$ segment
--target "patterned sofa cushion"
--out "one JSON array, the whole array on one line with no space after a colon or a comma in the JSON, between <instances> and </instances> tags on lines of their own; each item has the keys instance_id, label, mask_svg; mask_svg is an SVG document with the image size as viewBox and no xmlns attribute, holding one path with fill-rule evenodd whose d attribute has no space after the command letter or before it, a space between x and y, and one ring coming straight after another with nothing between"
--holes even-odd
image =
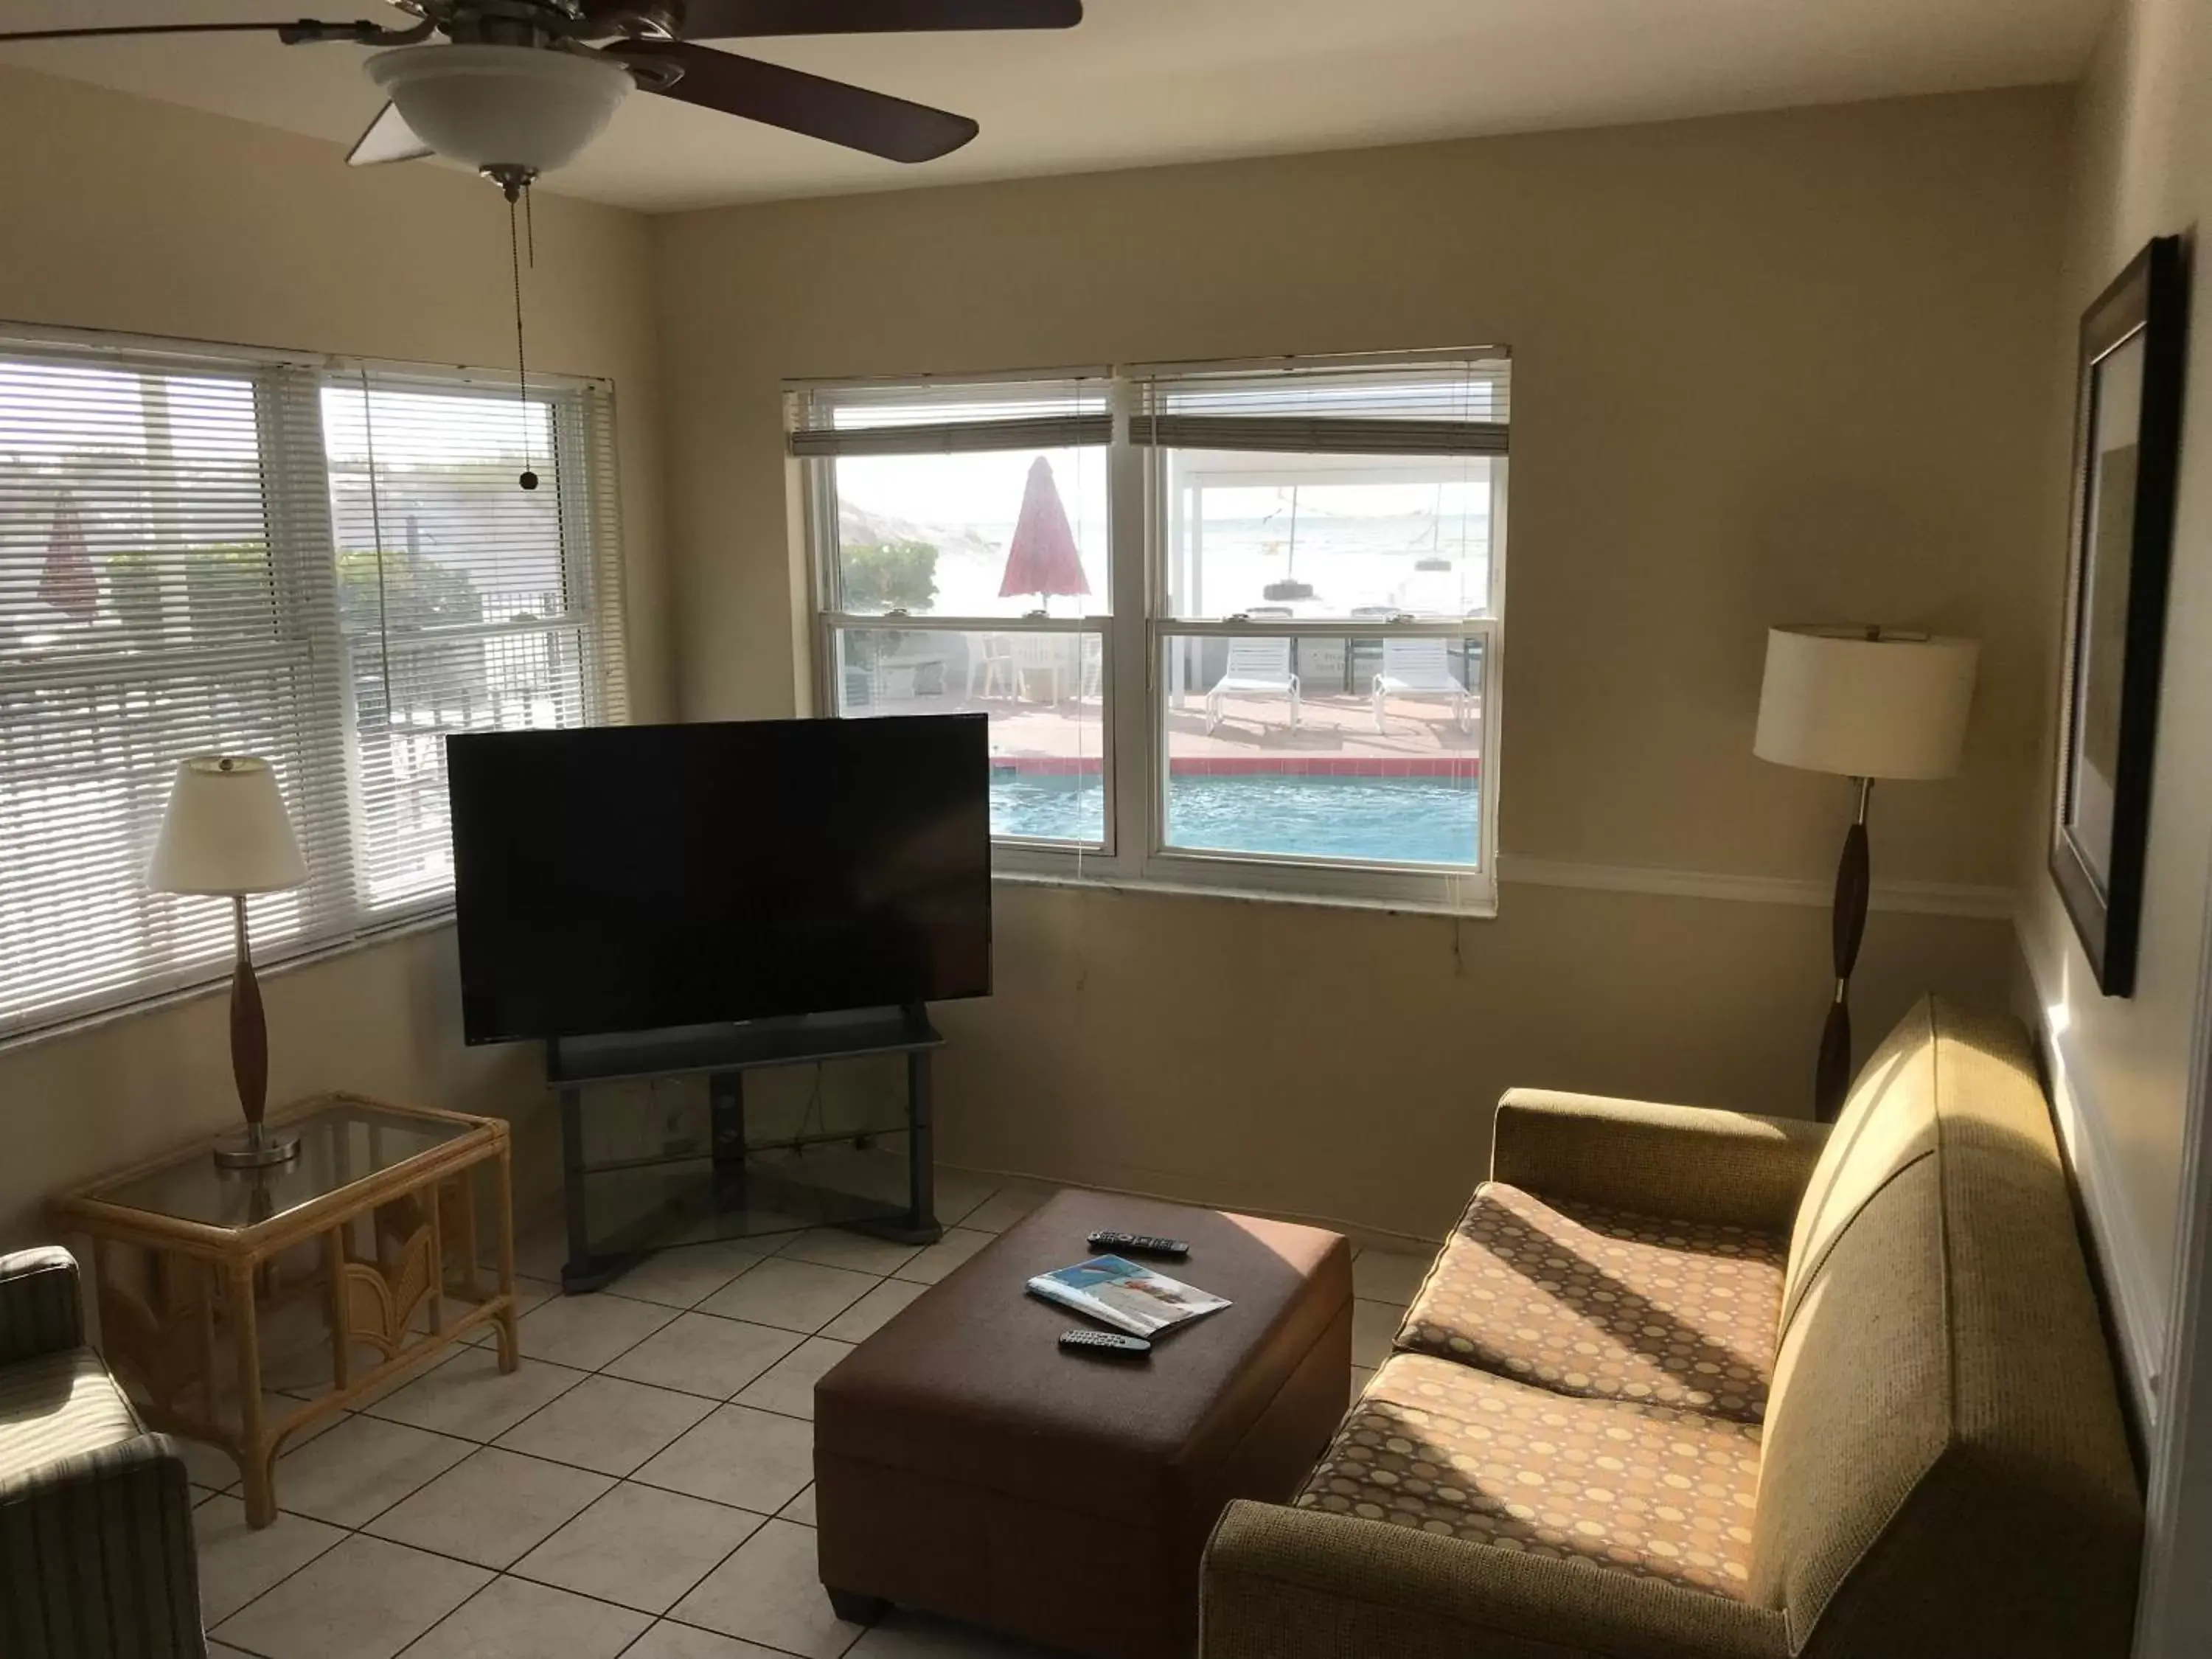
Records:
<instances>
[{"instance_id":1,"label":"patterned sofa cushion","mask_svg":"<svg viewBox=\"0 0 2212 1659\"><path fill-rule=\"evenodd\" d=\"M1297 1505L1630 1574L1740 1600L1749 1575L1748 1554L1760 1455L1759 1427L1650 1404L1565 1397L1425 1355L1398 1355L1387 1362L1352 1411L1296 1502Z\"/></svg>"},{"instance_id":2,"label":"patterned sofa cushion","mask_svg":"<svg viewBox=\"0 0 2212 1659\"><path fill-rule=\"evenodd\" d=\"M1552 1206L1513 1186L1492 1182L1480 1188L1431 1271L1396 1339L1397 1347L1475 1365L1568 1395L1657 1403L1753 1424L1763 1419L1776 1352L1787 1241L1738 1226L1680 1222L1589 1206Z\"/></svg>"}]
</instances>

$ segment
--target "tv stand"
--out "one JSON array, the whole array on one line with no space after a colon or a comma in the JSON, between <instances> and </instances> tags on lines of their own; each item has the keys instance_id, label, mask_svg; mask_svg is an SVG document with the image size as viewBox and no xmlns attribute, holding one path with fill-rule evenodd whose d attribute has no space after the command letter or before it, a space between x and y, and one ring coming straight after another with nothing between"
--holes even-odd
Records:
<instances>
[{"instance_id":1,"label":"tv stand","mask_svg":"<svg viewBox=\"0 0 2212 1659\"><path fill-rule=\"evenodd\" d=\"M592 1235L591 1194L594 1178L682 1164L708 1164L708 1192L714 1217L738 1217L757 1206L785 1213L806 1206L800 1222L846 1225L899 1243L927 1245L942 1235L934 1216L932 1054L944 1042L921 1005L912 1006L647 1031L549 1039L546 1048L548 1080L558 1089L562 1115L568 1257L561 1275L564 1291L598 1291L653 1250L688 1240L669 1237L660 1218L649 1215L599 1238ZM744 1078L748 1071L896 1054L906 1056L908 1164L903 1204L807 1187L804 1194L752 1156L865 1139L866 1132L848 1129L754 1142L747 1134ZM705 1074L709 1100L709 1151L592 1164L586 1159L583 1091L590 1085ZM751 1236L741 1228L724 1237Z\"/></svg>"}]
</instances>

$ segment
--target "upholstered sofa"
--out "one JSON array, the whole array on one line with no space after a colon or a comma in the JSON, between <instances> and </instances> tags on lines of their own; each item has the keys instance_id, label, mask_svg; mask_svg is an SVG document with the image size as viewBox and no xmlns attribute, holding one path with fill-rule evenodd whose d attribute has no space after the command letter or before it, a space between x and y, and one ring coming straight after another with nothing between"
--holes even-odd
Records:
<instances>
[{"instance_id":1,"label":"upholstered sofa","mask_svg":"<svg viewBox=\"0 0 2212 1659\"><path fill-rule=\"evenodd\" d=\"M1236 1503L1212 1533L1203 1571L1205 1659L2124 1659L2130 1638L2142 1514L2112 1369L2047 1109L2021 1030L1929 1000L1916 1008L1868 1061L1833 1128L1717 1111L1516 1091L1498 1109L1492 1172L1431 1269L1395 1345L1292 1505Z\"/></svg>"},{"instance_id":2,"label":"upholstered sofa","mask_svg":"<svg viewBox=\"0 0 2212 1659\"><path fill-rule=\"evenodd\" d=\"M203 1659L205 1655L185 1468L168 1437L143 1431L127 1399L84 1340L77 1266L65 1249L48 1247L0 1256L0 1655L8 1659Z\"/></svg>"}]
</instances>

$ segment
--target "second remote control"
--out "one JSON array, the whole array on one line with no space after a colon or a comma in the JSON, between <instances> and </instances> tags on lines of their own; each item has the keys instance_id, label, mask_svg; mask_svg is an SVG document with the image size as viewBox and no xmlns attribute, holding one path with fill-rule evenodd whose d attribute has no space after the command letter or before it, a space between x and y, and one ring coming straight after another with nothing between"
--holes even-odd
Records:
<instances>
[{"instance_id":1,"label":"second remote control","mask_svg":"<svg viewBox=\"0 0 2212 1659\"><path fill-rule=\"evenodd\" d=\"M1058 1344L1063 1350L1091 1357L1130 1359L1144 1358L1150 1353L1152 1346L1149 1340L1130 1335L1083 1328L1065 1331L1058 1339Z\"/></svg>"},{"instance_id":2,"label":"second remote control","mask_svg":"<svg viewBox=\"0 0 2212 1659\"><path fill-rule=\"evenodd\" d=\"M1092 1249L1103 1251L1118 1251L1180 1260L1188 1257L1189 1247L1188 1241L1101 1230L1089 1234L1087 1243Z\"/></svg>"}]
</instances>

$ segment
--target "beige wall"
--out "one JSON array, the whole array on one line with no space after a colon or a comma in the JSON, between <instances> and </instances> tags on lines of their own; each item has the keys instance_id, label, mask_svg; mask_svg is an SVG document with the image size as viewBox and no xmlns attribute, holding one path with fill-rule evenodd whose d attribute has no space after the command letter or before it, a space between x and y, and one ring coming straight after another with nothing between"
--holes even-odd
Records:
<instances>
[{"instance_id":1,"label":"beige wall","mask_svg":"<svg viewBox=\"0 0 2212 1659\"><path fill-rule=\"evenodd\" d=\"M2166 639L2138 986L2131 999L2102 998L2045 868L2053 745L2045 741L2026 825L2021 937L2056 1063L2054 1082L2130 1359L2151 1449L2149 1577L2137 1652L2148 1659L2212 1652L2212 1385L2203 1308L2212 1245L2212 1164L2206 1163L2201 1121L2206 1035L2208 870L2212 868L2212 326L2206 325L2204 248L2198 243L2180 492ZM2212 213L2212 0L2124 0L2106 34L2078 106L2050 470L2063 477L2079 313L2151 236L2200 231ZM2051 618L2038 690L2046 711L2056 708L2058 681L2057 628L2065 553L2061 498L2023 568Z\"/></svg>"},{"instance_id":2,"label":"beige wall","mask_svg":"<svg viewBox=\"0 0 2212 1659\"><path fill-rule=\"evenodd\" d=\"M2201 989L2212 842L2212 331L2197 326L2192 341L2185 452L2165 653L2138 985L2130 999L2103 998L2051 882L2045 873L2065 550L2063 494L2055 495L2023 568L2033 578L2021 585L2049 615L2036 692L2042 730L2021 871L2022 938L2039 997L2052 1018L2080 1160L2103 1187L2105 1245L2144 1340L2161 1343L2174 1296L2183 1136ZM2140 0L2121 9L2081 96L2062 310L2061 385L2052 392L2051 468L2062 490L2070 426L2075 319L2149 238L2192 229L2212 210L2212 119L2201 97L2212 60L2201 33L2212 27L2212 7L2199 0Z\"/></svg>"},{"instance_id":3,"label":"beige wall","mask_svg":"<svg viewBox=\"0 0 2212 1659\"><path fill-rule=\"evenodd\" d=\"M1509 855L1576 865L1826 879L1847 807L1844 783L1765 766L1748 753L1766 623L1863 616L1978 635L1987 647L1964 777L1880 792L1875 845L1881 879L2008 885L2033 776L2048 605L2017 578L2022 548L2049 540L2037 470L2045 463L2066 100L2057 92L2025 92L729 210L655 220L684 713L695 718L788 713L797 682L778 380L1503 341L1516 352L1516 441L1501 832ZM1099 1183L1206 1194L1413 1233L1439 1231L1483 1165L1492 1098L1513 1082L1634 1090L1787 1112L1804 1103L1826 948L1820 909L1543 888L1508 880L1498 921L1463 923L1169 896L1000 889L998 996L945 1011L945 1147L956 1159ZM2001 921L1877 915L1859 1004L1869 1036L1929 983L1985 1005L2004 1000L2008 947Z\"/></svg>"},{"instance_id":4,"label":"beige wall","mask_svg":"<svg viewBox=\"0 0 2212 1659\"><path fill-rule=\"evenodd\" d=\"M0 70L0 319L400 359L505 367L514 342L504 207L488 185L430 165L349 171L336 146L40 76ZM38 1201L53 1188L233 1117L221 998L203 998L65 1037L0 1048L0 1245L38 1236ZM635 701L643 717L670 708L658 401L644 222L633 215L546 197L536 204L538 266L526 279L534 367L608 377L616 383ZM534 1054L461 1048L449 928L271 977L272 1099L342 1085L428 1101L526 1110L538 1100Z\"/></svg>"}]
</instances>

